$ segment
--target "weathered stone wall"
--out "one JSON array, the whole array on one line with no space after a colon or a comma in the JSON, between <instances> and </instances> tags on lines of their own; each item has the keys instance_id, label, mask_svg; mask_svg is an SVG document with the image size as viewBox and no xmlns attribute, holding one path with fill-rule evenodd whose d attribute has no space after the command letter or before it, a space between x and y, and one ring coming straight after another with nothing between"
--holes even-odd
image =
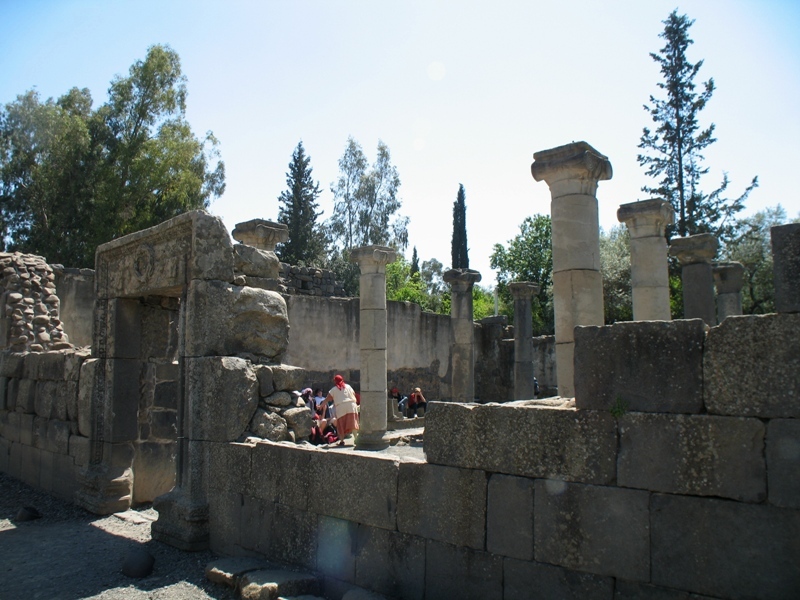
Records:
<instances>
[{"instance_id":1,"label":"weathered stone wall","mask_svg":"<svg viewBox=\"0 0 800 600\"><path fill-rule=\"evenodd\" d=\"M335 280L335 274L331 271L319 268L291 265L282 262L280 276L285 293L323 297L343 297L347 295L341 284Z\"/></svg>"},{"instance_id":2,"label":"weathered stone wall","mask_svg":"<svg viewBox=\"0 0 800 600\"><path fill-rule=\"evenodd\" d=\"M800 315L769 315L761 317L733 317L708 332L698 321L627 324L576 330L576 401L548 400L490 404L431 403L426 417L425 462L385 454L341 453L281 443L217 444L212 449L211 549L229 555L258 555L295 564L322 574L327 592L336 596L350 583L397 598L530 598L533 592L544 598L682 598L694 595L719 598L794 598L800 586L800 393L797 375L800 370ZM612 388L597 402L595 380ZM651 386L649 377L669 375L664 386ZM659 355L642 351L649 344L667 347ZM678 361L685 373L665 374Z\"/></svg>"},{"instance_id":3,"label":"weathered stone wall","mask_svg":"<svg viewBox=\"0 0 800 600\"><path fill-rule=\"evenodd\" d=\"M17 253L0 253L0 347L7 347L16 352L66 349L72 347L63 329L59 314L60 301L56 293L55 276L52 269L42 257Z\"/></svg>"},{"instance_id":4,"label":"weathered stone wall","mask_svg":"<svg viewBox=\"0 0 800 600\"><path fill-rule=\"evenodd\" d=\"M92 328L95 293L94 270L90 269L82 269L66 268L59 265L52 265L55 276L55 282L56 294L60 300L60 317L64 331L69 337L70 342L78 347L91 345L92 340Z\"/></svg>"}]
</instances>

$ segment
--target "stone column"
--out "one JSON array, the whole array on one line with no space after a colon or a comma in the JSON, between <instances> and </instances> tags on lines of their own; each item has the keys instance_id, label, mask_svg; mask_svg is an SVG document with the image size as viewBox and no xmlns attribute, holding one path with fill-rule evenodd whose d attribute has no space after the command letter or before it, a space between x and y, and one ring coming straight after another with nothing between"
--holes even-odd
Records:
<instances>
[{"instance_id":1,"label":"stone column","mask_svg":"<svg viewBox=\"0 0 800 600\"><path fill-rule=\"evenodd\" d=\"M743 286L745 269L741 263L735 262L726 262L713 264L713 276L717 293L717 318L719 323L729 316L743 315L741 292Z\"/></svg>"},{"instance_id":2,"label":"stone column","mask_svg":"<svg viewBox=\"0 0 800 600\"><path fill-rule=\"evenodd\" d=\"M539 293L539 285L531 282L512 282L509 287L514 300L514 348L515 352L514 373L514 400L520 400L531 399L535 398L534 385L532 323L531 298Z\"/></svg>"},{"instance_id":3,"label":"stone column","mask_svg":"<svg viewBox=\"0 0 800 600\"><path fill-rule=\"evenodd\" d=\"M602 280L600 271L598 206L596 195L598 181L612 178L612 168L608 159L585 142L574 142L567 145L535 153L531 171L535 181L545 181L551 190L551 200L554 300L557 376L558 392L563 397L574 397L574 341L573 332L576 325L604 325Z\"/></svg>"},{"instance_id":4,"label":"stone column","mask_svg":"<svg viewBox=\"0 0 800 600\"><path fill-rule=\"evenodd\" d=\"M682 280L684 311L684 319L701 318L710 326L716 326L716 318L712 261L718 249L718 240L711 234L705 233L685 237L672 239L669 251L671 255L677 257L682 269Z\"/></svg>"},{"instance_id":5,"label":"stone column","mask_svg":"<svg viewBox=\"0 0 800 600\"><path fill-rule=\"evenodd\" d=\"M382 246L366 246L352 250L350 260L358 264L360 271L360 375L361 392L360 429L356 439L356 446L365 449L377 449L389 446L385 436L387 429L387 319L385 266L397 259L397 252L391 248Z\"/></svg>"},{"instance_id":6,"label":"stone column","mask_svg":"<svg viewBox=\"0 0 800 600\"><path fill-rule=\"evenodd\" d=\"M472 291L474 284L481 280L481 274L475 270L467 269L452 269L444 273L444 281L451 286L451 400L458 402L474 402L475 398L474 371L474 332Z\"/></svg>"},{"instance_id":7,"label":"stone column","mask_svg":"<svg viewBox=\"0 0 800 600\"><path fill-rule=\"evenodd\" d=\"M654 320L670 321L671 317L669 297L668 249L665 237L666 226L674 222L674 209L668 201L657 199L622 204L617 212L618 221L626 223L631 239L631 276L633 316L635 321Z\"/></svg>"},{"instance_id":8,"label":"stone column","mask_svg":"<svg viewBox=\"0 0 800 600\"><path fill-rule=\"evenodd\" d=\"M795 313L800 312L800 222L772 227L771 234L775 296L775 310L779 313Z\"/></svg>"}]
</instances>

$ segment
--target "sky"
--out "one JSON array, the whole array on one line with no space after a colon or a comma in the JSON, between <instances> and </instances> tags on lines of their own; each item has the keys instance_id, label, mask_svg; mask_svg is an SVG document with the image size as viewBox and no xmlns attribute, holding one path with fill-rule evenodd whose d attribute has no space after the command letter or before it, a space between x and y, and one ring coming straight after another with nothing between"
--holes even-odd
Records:
<instances>
[{"instance_id":1,"label":"sky","mask_svg":"<svg viewBox=\"0 0 800 600\"><path fill-rule=\"evenodd\" d=\"M379 139L387 145L400 177L401 214L410 217L408 259L416 246L420 262L434 258L449 267L453 206L460 183L465 186L470 267L482 272L482 286L494 286L495 275L489 266L493 245L511 240L526 217L551 211L548 185L533 180L530 171L533 153L583 139L609 158L615 174L598 186L600 225L606 230L616 225L618 205L647 198L640 188L650 183L636 159L643 127L652 125L643 106L658 91L659 69L648 54L662 48L662 22L674 8L693 19L689 61L704 60L697 83L713 77L717 90L700 117L701 127L715 122L717 142L706 151L705 191L715 190L725 171L729 174L731 195L737 197L755 175L761 185L750 196L743 216L781 203L790 218L800 216L800 200L794 168L800 137L800 3L795 0L573 0L566 2L537 0L451 1L421 0L271 0L256 1L156 0L0 0L0 104L35 87L43 98L60 96L74 86L89 88L98 107L115 75L125 76L152 44L168 44L178 52L188 83L187 118L197 136L214 131L226 168L226 192L209 206L231 231L237 223L255 218L276 220L292 152L301 139L322 192L318 201L326 219L334 208L331 190L349 135L359 142L372 163Z\"/></svg>"}]
</instances>

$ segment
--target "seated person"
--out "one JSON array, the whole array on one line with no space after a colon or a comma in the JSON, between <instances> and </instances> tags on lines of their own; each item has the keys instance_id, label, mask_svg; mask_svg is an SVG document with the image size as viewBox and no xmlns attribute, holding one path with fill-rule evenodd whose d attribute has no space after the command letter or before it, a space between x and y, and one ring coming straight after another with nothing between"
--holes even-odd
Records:
<instances>
[{"instance_id":1,"label":"seated person","mask_svg":"<svg viewBox=\"0 0 800 600\"><path fill-rule=\"evenodd\" d=\"M394 402L394 408L392 411L394 414L398 410L400 417L404 417L406 410L407 397L402 395L396 387L395 387L390 390L390 397Z\"/></svg>"},{"instance_id":2,"label":"seated person","mask_svg":"<svg viewBox=\"0 0 800 600\"><path fill-rule=\"evenodd\" d=\"M416 387L408 399L408 409L411 417L418 416L424 416L427 405L427 401L422 393L420 388Z\"/></svg>"}]
</instances>

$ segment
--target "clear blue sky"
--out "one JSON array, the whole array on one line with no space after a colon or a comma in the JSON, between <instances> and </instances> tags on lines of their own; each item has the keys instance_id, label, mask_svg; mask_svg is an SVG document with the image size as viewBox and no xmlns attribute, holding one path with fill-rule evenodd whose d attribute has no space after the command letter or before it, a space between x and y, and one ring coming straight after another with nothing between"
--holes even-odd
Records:
<instances>
[{"instance_id":1,"label":"clear blue sky","mask_svg":"<svg viewBox=\"0 0 800 600\"><path fill-rule=\"evenodd\" d=\"M529 175L533 152L584 139L611 159L615 176L598 187L601 226L615 226L618 205L644 198L639 188L647 182L636 160L638 140L649 119L642 107L661 78L649 53L662 47L662 22L676 5L675 1L649 0L498 1L494 2L413 0L225 1L0 0L0 103L5 103L34 86L45 97L57 97L73 86L90 88L96 104L103 102L113 75L122 74L155 43L169 44L179 53L188 82L188 119L198 136L211 129L219 139L227 171L227 192L210 206L229 228L251 218L275 219L292 151L302 138L323 193L320 202L327 218L332 210L331 188L348 135L359 141L372 161L379 138L388 145L401 178L402 214L410 216L410 241L423 261L434 257L449 265L453 202L460 182L466 187L468 236L471 266L482 272L484 285L495 280L488 263L493 244L511 240L525 216L549 212L549 189ZM690 0L676 6L695 20L689 58L705 60L700 79L714 78L718 89L702 116L703 124L716 123L718 142L708 150L705 189L712 190L727 170L735 195L757 174L761 185L749 199L747 214L780 203L792 217L800 215L800 195L794 171L800 137L800 3L795 0Z\"/></svg>"}]
</instances>

